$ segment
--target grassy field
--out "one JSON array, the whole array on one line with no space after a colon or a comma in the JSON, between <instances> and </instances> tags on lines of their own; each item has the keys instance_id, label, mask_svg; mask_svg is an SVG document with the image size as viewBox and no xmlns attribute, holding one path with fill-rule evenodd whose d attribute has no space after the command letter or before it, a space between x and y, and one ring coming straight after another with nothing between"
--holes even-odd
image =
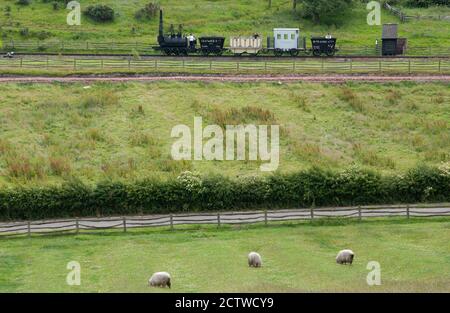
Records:
<instances>
[{"instance_id":1,"label":"grassy field","mask_svg":"<svg viewBox=\"0 0 450 313\"><path fill-rule=\"evenodd\" d=\"M339 46L373 46L376 39L381 37L381 26L369 26L366 22L367 11L364 4L358 2L352 12L340 16L338 22L332 25L315 25L311 21L301 18L301 5L294 13L291 1L285 0L273 0L271 9L267 9L267 1L255 0L223 0L219 1L205 0L180 1L175 0L161 0L160 2L165 11L167 26L172 23L176 25L180 23L184 24L186 32L192 32L198 35L222 35L226 36L259 33L265 37L271 33L274 27L300 27L302 34L308 38L312 35L323 35L330 32L337 37ZM53 11L52 4L34 0L28 7L15 5L16 0L4 0L0 5L0 23L3 40L36 40L40 38L44 40L60 39L67 41L93 41L142 42L155 43L158 29L158 18L145 22L134 19L134 13L145 5L149 0L118 0L82 1L82 9L93 3L103 3L115 8L116 17L114 22L103 24L91 21L83 16L81 26L67 26L66 17L69 11L62 8ZM449 31L450 25L448 21L423 20L400 25L400 36L409 38L409 46L429 46L446 47L450 45ZM382 16L382 23L399 22L396 17L383 9ZM10 6L10 12L6 11Z\"/></svg>"},{"instance_id":2,"label":"grassy field","mask_svg":"<svg viewBox=\"0 0 450 313\"><path fill-rule=\"evenodd\" d=\"M450 292L450 256L448 248L448 239L450 232L450 222L448 218L427 220L414 220L386 219L358 222L331 221L320 224L283 224L267 227L261 226L225 227L219 230L213 227L196 227L183 230L139 230L125 234L117 232L54 237L40 237L0 240L0 292L149 292L170 291L147 287L147 280L154 271L169 271L173 277L171 292L308 292L312 291L345 292L355 291ZM81 286L70 286L66 285L67 265L72 260L81 264ZM381 286L368 286L365 279L369 272L366 268L369 261L378 261L381 266ZM342 266L335 263L336 252L344 248L352 248L356 257L353 266ZM259 269L248 268L245 255L252 250L259 251L263 258L263 267Z\"/></svg>"},{"instance_id":3,"label":"grassy field","mask_svg":"<svg viewBox=\"0 0 450 313\"><path fill-rule=\"evenodd\" d=\"M204 126L211 124L279 124L281 128L280 143L280 171L285 172L308 168L313 165L340 170L354 164L386 172L401 172L420 163L436 165L450 160L450 91L446 83L347 84L343 85L300 83L285 84L267 83L202 83L161 82L157 83L99 83L86 88L81 84L7 84L0 87L0 186L58 183L71 177L77 177L90 183L106 179L131 179L147 177L168 177L184 170L193 170L204 174L219 173L231 176L260 175L258 161L175 161L171 159L170 150L175 138L169 137L173 126L183 123L193 128L193 116L202 116Z\"/></svg>"}]
</instances>

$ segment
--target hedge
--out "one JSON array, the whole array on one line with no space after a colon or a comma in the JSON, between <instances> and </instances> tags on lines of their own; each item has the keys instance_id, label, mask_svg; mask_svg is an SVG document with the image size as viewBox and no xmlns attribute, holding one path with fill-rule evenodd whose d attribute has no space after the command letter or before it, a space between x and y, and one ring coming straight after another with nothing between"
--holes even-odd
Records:
<instances>
[{"instance_id":1,"label":"hedge","mask_svg":"<svg viewBox=\"0 0 450 313\"><path fill-rule=\"evenodd\" d=\"M450 165L439 167L430 167L422 166L412 169L401 175L382 175L378 173L353 167L344 171L336 172L315 168L291 174L274 174L269 176L232 179L221 176L212 176L202 177L190 172L185 172L175 179L167 180L147 180L131 182L103 182L95 186L90 186L79 181L70 181L59 186L45 187L17 187L0 190L0 220L28 220L52 218L121 215L203 211L221 211L263 208L273 209L318 206L332 206L428 202L443 202L450 201Z\"/></svg>"}]
</instances>

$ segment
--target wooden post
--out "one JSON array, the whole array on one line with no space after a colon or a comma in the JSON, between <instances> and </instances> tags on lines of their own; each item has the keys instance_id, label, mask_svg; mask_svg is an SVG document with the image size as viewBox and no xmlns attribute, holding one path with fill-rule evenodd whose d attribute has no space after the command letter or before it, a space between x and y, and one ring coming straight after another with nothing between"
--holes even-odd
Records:
<instances>
[{"instance_id":1,"label":"wooden post","mask_svg":"<svg viewBox=\"0 0 450 313\"><path fill-rule=\"evenodd\" d=\"M439 58L438 63L438 71L440 74L441 70L441 61Z\"/></svg>"},{"instance_id":2,"label":"wooden post","mask_svg":"<svg viewBox=\"0 0 450 313\"><path fill-rule=\"evenodd\" d=\"M322 73L324 70L324 61L322 58L321 69Z\"/></svg>"},{"instance_id":3,"label":"wooden post","mask_svg":"<svg viewBox=\"0 0 450 313\"><path fill-rule=\"evenodd\" d=\"M297 62L293 61L293 71L297 70L296 69L296 63Z\"/></svg>"},{"instance_id":4,"label":"wooden post","mask_svg":"<svg viewBox=\"0 0 450 313\"><path fill-rule=\"evenodd\" d=\"M266 62L265 60L264 65L265 72L267 72L267 60Z\"/></svg>"},{"instance_id":5,"label":"wooden post","mask_svg":"<svg viewBox=\"0 0 450 313\"><path fill-rule=\"evenodd\" d=\"M240 66L239 60L236 64L237 68L237 72L238 70L239 72Z\"/></svg>"},{"instance_id":6,"label":"wooden post","mask_svg":"<svg viewBox=\"0 0 450 313\"><path fill-rule=\"evenodd\" d=\"M49 66L49 58L47 55L46 62L46 67L48 70Z\"/></svg>"},{"instance_id":7,"label":"wooden post","mask_svg":"<svg viewBox=\"0 0 450 313\"><path fill-rule=\"evenodd\" d=\"M23 57L21 57L20 60L20 66L22 69L23 65Z\"/></svg>"},{"instance_id":8,"label":"wooden post","mask_svg":"<svg viewBox=\"0 0 450 313\"><path fill-rule=\"evenodd\" d=\"M27 233L28 237L31 237L31 223L29 220L27 223Z\"/></svg>"},{"instance_id":9,"label":"wooden post","mask_svg":"<svg viewBox=\"0 0 450 313\"><path fill-rule=\"evenodd\" d=\"M411 218L410 217L410 208L408 203L407 205L406 211L407 215L407 219Z\"/></svg>"},{"instance_id":10,"label":"wooden post","mask_svg":"<svg viewBox=\"0 0 450 313\"><path fill-rule=\"evenodd\" d=\"M360 222L362 219L362 217L361 206L358 206L358 216Z\"/></svg>"},{"instance_id":11,"label":"wooden post","mask_svg":"<svg viewBox=\"0 0 450 313\"><path fill-rule=\"evenodd\" d=\"M76 234L80 233L79 232L79 220L77 216L76 221Z\"/></svg>"},{"instance_id":12,"label":"wooden post","mask_svg":"<svg viewBox=\"0 0 450 313\"><path fill-rule=\"evenodd\" d=\"M380 74L382 70L382 64L380 60L379 62L379 70Z\"/></svg>"},{"instance_id":13,"label":"wooden post","mask_svg":"<svg viewBox=\"0 0 450 313\"><path fill-rule=\"evenodd\" d=\"M210 61L209 68L211 71L212 69L212 61Z\"/></svg>"},{"instance_id":14,"label":"wooden post","mask_svg":"<svg viewBox=\"0 0 450 313\"><path fill-rule=\"evenodd\" d=\"M159 68L158 67L158 62L159 61L155 60L155 69Z\"/></svg>"},{"instance_id":15,"label":"wooden post","mask_svg":"<svg viewBox=\"0 0 450 313\"><path fill-rule=\"evenodd\" d=\"M221 225L221 222L220 213L218 213L217 216L218 227L222 226Z\"/></svg>"},{"instance_id":16,"label":"wooden post","mask_svg":"<svg viewBox=\"0 0 450 313\"><path fill-rule=\"evenodd\" d=\"M126 219L125 215L123 218L123 231L126 232L127 232Z\"/></svg>"},{"instance_id":17,"label":"wooden post","mask_svg":"<svg viewBox=\"0 0 450 313\"><path fill-rule=\"evenodd\" d=\"M102 58L101 60L101 69L105 68L104 67L104 62Z\"/></svg>"},{"instance_id":18,"label":"wooden post","mask_svg":"<svg viewBox=\"0 0 450 313\"><path fill-rule=\"evenodd\" d=\"M408 60L408 73L411 74L411 60Z\"/></svg>"},{"instance_id":19,"label":"wooden post","mask_svg":"<svg viewBox=\"0 0 450 313\"><path fill-rule=\"evenodd\" d=\"M131 67L131 61L132 60L128 59L128 68L130 71Z\"/></svg>"},{"instance_id":20,"label":"wooden post","mask_svg":"<svg viewBox=\"0 0 450 313\"><path fill-rule=\"evenodd\" d=\"M174 215L170 214L170 230L173 230L174 229L173 220L173 216Z\"/></svg>"},{"instance_id":21,"label":"wooden post","mask_svg":"<svg viewBox=\"0 0 450 313\"><path fill-rule=\"evenodd\" d=\"M311 221L313 221L314 217L314 205L312 205L310 209Z\"/></svg>"},{"instance_id":22,"label":"wooden post","mask_svg":"<svg viewBox=\"0 0 450 313\"><path fill-rule=\"evenodd\" d=\"M264 221L266 227L268 224L268 219L267 210L264 210Z\"/></svg>"},{"instance_id":23,"label":"wooden post","mask_svg":"<svg viewBox=\"0 0 450 313\"><path fill-rule=\"evenodd\" d=\"M352 59L350 59L350 73L352 73L353 67L352 63Z\"/></svg>"},{"instance_id":24,"label":"wooden post","mask_svg":"<svg viewBox=\"0 0 450 313\"><path fill-rule=\"evenodd\" d=\"M74 58L74 70L76 70L76 58Z\"/></svg>"}]
</instances>

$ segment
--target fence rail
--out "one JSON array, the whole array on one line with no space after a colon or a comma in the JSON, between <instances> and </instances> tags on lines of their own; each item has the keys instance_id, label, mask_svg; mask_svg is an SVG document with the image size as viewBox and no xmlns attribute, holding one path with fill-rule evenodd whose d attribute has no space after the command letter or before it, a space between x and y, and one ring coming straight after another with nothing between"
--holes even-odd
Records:
<instances>
[{"instance_id":1,"label":"fence rail","mask_svg":"<svg viewBox=\"0 0 450 313\"><path fill-rule=\"evenodd\" d=\"M399 9L392 6L389 3L385 2L384 4L384 8L391 12L393 14L397 16L402 21L400 22L405 22L413 20L428 19L442 20L446 20L450 21L450 16L442 15L408 15Z\"/></svg>"},{"instance_id":2,"label":"fence rail","mask_svg":"<svg viewBox=\"0 0 450 313\"><path fill-rule=\"evenodd\" d=\"M259 73L274 72L305 73L411 73L446 73L450 72L450 59L406 59L386 60L318 59L312 59L296 61L281 60L273 61L248 61L232 60L218 61L214 60L170 59L143 59L139 60L130 58L61 58L55 57L37 58L21 58L0 58L0 70L21 70L28 69L82 71L89 71L102 70L115 71L156 72L160 71L193 72L199 71L204 72L255 72Z\"/></svg>"},{"instance_id":3,"label":"fence rail","mask_svg":"<svg viewBox=\"0 0 450 313\"><path fill-rule=\"evenodd\" d=\"M88 41L82 42L66 42L57 40L41 41L38 40L20 41L9 40L4 42L1 48L4 52L13 51L26 53L27 52L41 52L68 53L73 52L93 54L110 53L121 53L132 54L136 52L143 55L160 53L153 49L156 44L137 42L92 42ZM381 56L381 45L367 46L354 46L340 45L336 56ZM410 56L450 56L450 47L416 46L408 46L405 51L405 55Z\"/></svg>"},{"instance_id":4,"label":"fence rail","mask_svg":"<svg viewBox=\"0 0 450 313\"><path fill-rule=\"evenodd\" d=\"M352 218L360 220L364 218L402 216L406 218L419 217L439 217L450 216L450 204L417 205L395 205L373 206L363 206L332 208L306 208L290 210L282 210L206 213L178 214L143 216L114 217L106 218L78 218L42 221L0 222L0 237L21 236L30 236L34 234L44 234L77 233L95 230L117 229L126 232L132 228L155 227L168 227L173 230L176 226L204 224L222 226L220 225L263 223L267 226L269 222L313 220L327 218L339 218L347 219Z\"/></svg>"}]
</instances>

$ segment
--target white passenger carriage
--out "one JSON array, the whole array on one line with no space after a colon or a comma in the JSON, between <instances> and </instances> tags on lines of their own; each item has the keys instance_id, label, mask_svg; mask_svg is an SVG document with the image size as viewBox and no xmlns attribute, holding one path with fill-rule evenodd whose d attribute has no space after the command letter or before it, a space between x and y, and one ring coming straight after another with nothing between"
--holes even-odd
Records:
<instances>
[{"instance_id":1,"label":"white passenger carriage","mask_svg":"<svg viewBox=\"0 0 450 313\"><path fill-rule=\"evenodd\" d=\"M268 37L267 44L268 50L273 50L276 56L280 56L284 53L288 53L292 56L298 55L300 51L305 51L305 39L300 37L300 28L275 28L273 31L273 38Z\"/></svg>"}]
</instances>

